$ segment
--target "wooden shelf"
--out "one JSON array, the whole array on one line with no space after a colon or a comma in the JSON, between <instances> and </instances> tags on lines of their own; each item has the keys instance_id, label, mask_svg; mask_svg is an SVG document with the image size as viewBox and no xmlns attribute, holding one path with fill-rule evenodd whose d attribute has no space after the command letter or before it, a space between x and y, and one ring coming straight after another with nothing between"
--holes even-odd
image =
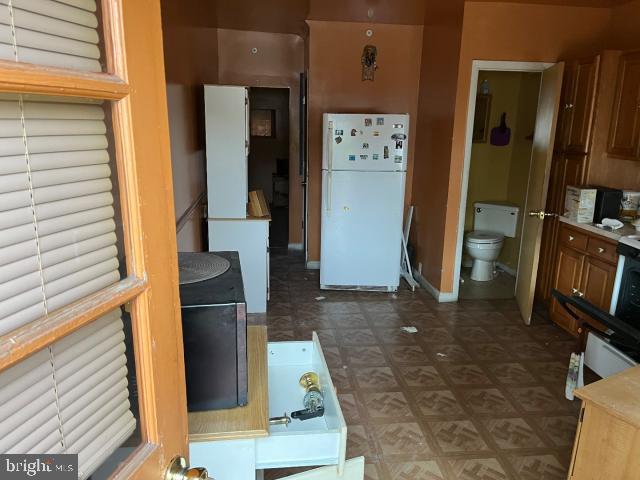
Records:
<instances>
[{"instance_id":1,"label":"wooden shelf","mask_svg":"<svg viewBox=\"0 0 640 480\"><path fill-rule=\"evenodd\" d=\"M268 412L268 380L267 357L267 328L263 326L248 326L248 346L249 402L246 406L229 409L198 412L192 412L188 413L189 431L189 442L198 442L265 437L269 435Z\"/></svg>"}]
</instances>

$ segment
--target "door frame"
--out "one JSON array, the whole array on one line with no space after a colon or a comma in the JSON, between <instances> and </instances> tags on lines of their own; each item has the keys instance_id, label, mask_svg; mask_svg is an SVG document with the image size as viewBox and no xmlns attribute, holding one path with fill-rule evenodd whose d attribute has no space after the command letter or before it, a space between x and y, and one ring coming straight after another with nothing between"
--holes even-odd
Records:
<instances>
[{"instance_id":1,"label":"door frame","mask_svg":"<svg viewBox=\"0 0 640 480\"><path fill-rule=\"evenodd\" d=\"M453 296L452 301L459 301L460 273L464 243L464 229L466 217L466 209L468 193L469 175L471 159L473 130L475 111L475 101L477 94L477 84L480 71L530 72L535 73L540 73L553 66L556 62L537 62L472 60L472 64L468 103L465 136L464 163L463 164L458 221L454 270Z\"/></svg>"}]
</instances>

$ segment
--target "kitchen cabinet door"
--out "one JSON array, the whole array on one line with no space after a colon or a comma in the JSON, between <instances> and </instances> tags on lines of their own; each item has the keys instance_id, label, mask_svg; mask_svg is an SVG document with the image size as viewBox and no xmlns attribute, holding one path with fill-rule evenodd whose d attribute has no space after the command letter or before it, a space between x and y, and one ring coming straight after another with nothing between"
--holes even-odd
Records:
<instances>
[{"instance_id":1,"label":"kitchen cabinet door","mask_svg":"<svg viewBox=\"0 0 640 480\"><path fill-rule=\"evenodd\" d=\"M572 102L574 87L574 77L573 73L576 62L569 61L565 63L565 70L563 79L562 92L561 96L555 135L554 152L563 153L566 149L571 117L571 110L570 106Z\"/></svg>"},{"instance_id":2,"label":"kitchen cabinet door","mask_svg":"<svg viewBox=\"0 0 640 480\"><path fill-rule=\"evenodd\" d=\"M599 72L600 56L577 61L572 67L572 90L566 117L567 128L566 137L566 151L573 153L585 153L589 151L597 84Z\"/></svg>"},{"instance_id":3,"label":"kitchen cabinet door","mask_svg":"<svg viewBox=\"0 0 640 480\"><path fill-rule=\"evenodd\" d=\"M615 100L609 135L608 153L615 156L631 159L640 159L640 50L624 54L620 57Z\"/></svg>"},{"instance_id":4,"label":"kitchen cabinet door","mask_svg":"<svg viewBox=\"0 0 640 480\"><path fill-rule=\"evenodd\" d=\"M584 298L594 305L605 311L609 310L612 294L616 272L616 266L610 264L587 255L584 262L581 281L579 290L584 294Z\"/></svg>"},{"instance_id":5,"label":"kitchen cabinet door","mask_svg":"<svg viewBox=\"0 0 640 480\"><path fill-rule=\"evenodd\" d=\"M557 268L553 283L553 287L561 293L565 295L572 295L574 291L579 291L585 255L564 245L558 246L558 252L556 260ZM557 324L573 335L577 335L577 327L575 319L570 316L559 303L556 299L552 299L551 306L551 317Z\"/></svg>"}]
</instances>

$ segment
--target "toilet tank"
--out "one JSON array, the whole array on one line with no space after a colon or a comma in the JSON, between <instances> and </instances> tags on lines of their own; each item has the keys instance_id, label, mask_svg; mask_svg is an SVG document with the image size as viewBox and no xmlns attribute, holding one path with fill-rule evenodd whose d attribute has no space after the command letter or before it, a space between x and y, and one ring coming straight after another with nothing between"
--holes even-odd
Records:
<instances>
[{"instance_id":1,"label":"toilet tank","mask_svg":"<svg viewBox=\"0 0 640 480\"><path fill-rule=\"evenodd\" d=\"M474 205L474 230L478 230L489 231L499 233L511 238L515 238L519 212L519 207L511 205L477 202Z\"/></svg>"}]
</instances>

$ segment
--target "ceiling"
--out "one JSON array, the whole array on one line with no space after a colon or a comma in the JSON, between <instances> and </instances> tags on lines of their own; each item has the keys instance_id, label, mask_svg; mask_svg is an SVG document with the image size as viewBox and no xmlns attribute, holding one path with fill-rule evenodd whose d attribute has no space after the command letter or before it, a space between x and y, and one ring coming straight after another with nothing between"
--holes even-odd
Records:
<instances>
[{"instance_id":1,"label":"ceiling","mask_svg":"<svg viewBox=\"0 0 640 480\"><path fill-rule=\"evenodd\" d=\"M361 22L400 24L423 24L425 20L425 5L429 2L433 2L432 9L442 2L449 2L453 0L188 0L192 7L190 16L203 25L231 29L304 35L307 31L306 20ZM631 0L491 0L506 3L520 3L610 8L629 2ZM170 10L172 4L181 4L170 0L163 0L163 6ZM485 0L465 0L477 2Z\"/></svg>"}]
</instances>

